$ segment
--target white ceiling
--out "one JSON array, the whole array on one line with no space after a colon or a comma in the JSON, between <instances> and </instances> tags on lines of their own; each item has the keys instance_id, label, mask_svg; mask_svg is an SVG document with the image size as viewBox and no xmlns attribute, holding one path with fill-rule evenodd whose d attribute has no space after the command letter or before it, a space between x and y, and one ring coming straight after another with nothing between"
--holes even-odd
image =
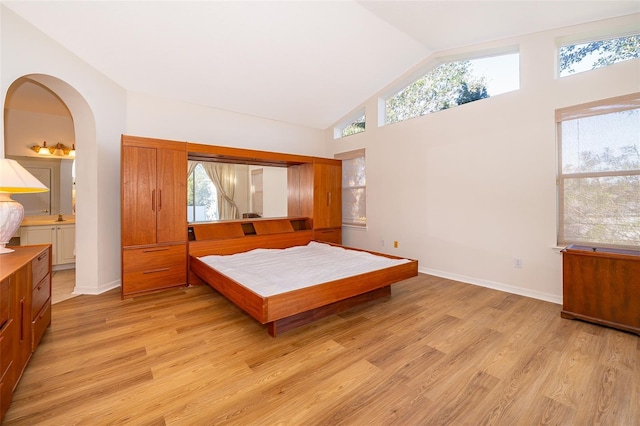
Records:
<instances>
[{"instance_id":1,"label":"white ceiling","mask_svg":"<svg viewBox=\"0 0 640 426\"><path fill-rule=\"evenodd\" d=\"M23 1L1 0L3 4L127 90L320 129L327 128L433 52L503 38L640 12L640 1L519 1L348 1Z\"/></svg>"}]
</instances>

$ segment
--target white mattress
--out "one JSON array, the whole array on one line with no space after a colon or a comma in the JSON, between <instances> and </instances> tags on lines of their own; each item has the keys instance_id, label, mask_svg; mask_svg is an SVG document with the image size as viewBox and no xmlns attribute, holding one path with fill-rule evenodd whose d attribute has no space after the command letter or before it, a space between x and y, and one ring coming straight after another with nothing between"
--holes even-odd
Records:
<instances>
[{"instance_id":1,"label":"white mattress","mask_svg":"<svg viewBox=\"0 0 640 426\"><path fill-rule=\"evenodd\" d=\"M364 252L346 249L312 241L307 246L297 246L284 249L258 249L231 255L212 255L200 257L203 262L263 297L270 296L323 283L409 262L409 259L393 259Z\"/></svg>"}]
</instances>

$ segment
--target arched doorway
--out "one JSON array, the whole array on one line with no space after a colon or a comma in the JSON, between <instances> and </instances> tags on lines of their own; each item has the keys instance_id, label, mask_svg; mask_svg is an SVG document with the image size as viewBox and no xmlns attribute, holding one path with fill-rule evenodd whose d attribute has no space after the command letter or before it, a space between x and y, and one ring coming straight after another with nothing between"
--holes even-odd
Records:
<instances>
[{"instance_id":1,"label":"arched doorway","mask_svg":"<svg viewBox=\"0 0 640 426\"><path fill-rule=\"evenodd\" d=\"M64 137L66 132L71 134L66 136L68 140L59 142L76 146L76 167L67 167L70 173L73 168L75 172L75 181L68 180L75 188L75 198L71 193L66 201L57 200L53 205L66 211L51 211L52 214L75 215L75 290L82 286L80 282L91 282L97 268L96 263L95 249L91 249L80 236L91 235L94 230L90 218L96 216L95 207L86 194L92 194L90 188L94 187L95 173L91 173L91 165L83 158L90 158L97 150L95 118L92 111L84 97L74 88L64 81L52 76L41 74L30 74L18 78L10 85L5 102L4 126L5 148L5 156L10 157L34 158L35 152L29 148L32 143L40 143L44 141L25 140L27 132L14 126L35 126L56 123L60 137ZM41 94L45 94L48 105L31 106L32 111L12 122L12 117L7 112L7 106L16 101L11 95L19 87L30 89L39 89ZM57 108L58 120L47 116L46 108ZM65 121L69 121L72 128L65 130ZM54 139L50 142L54 145L60 141ZM44 123L37 123L38 116ZM29 102L20 99L16 102ZM28 109L27 104L20 107ZM69 115L65 118L65 111Z\"/></svg>"}]
</instances>

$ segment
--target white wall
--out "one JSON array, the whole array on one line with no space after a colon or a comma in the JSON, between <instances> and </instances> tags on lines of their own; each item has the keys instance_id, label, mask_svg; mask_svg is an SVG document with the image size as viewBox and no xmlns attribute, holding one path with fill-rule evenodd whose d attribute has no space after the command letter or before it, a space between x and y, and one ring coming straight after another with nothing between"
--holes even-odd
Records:
<instances>
[{"instance_id":1,"label":"white wall","mask_svg":"<svg viewBox=\"0 0 640 426\"><path fill-rule=\"evenodd\" d=\"M324 133L319 130L206 107L184 102L180 102L129 92L127 96L127 133L133 135L151 137L213 145L306 155L319 155L322 151Z\"/></svg>"},{"instance_id":2,"label":"white wall","mask_svg":"<svg viewBox=\"0 0 640 426\"><path fill-rule=\"evenodd\" d=\"M638 91L640 87L640 59L560 79L555 78L556 37L579 37L605 32L609 28L638 27L638 15L629 17L535 34L474 47L474 51L519 43L521 59L521 89L516 91L384 127L376 126L378 95L366 101L367 127L365 132L342 139L333 140L333 127L325 132L327 155L362 148L366 149L367 197L367 230L344 228L343 239L346 244L419 259L420 271L561 303L562 292L561 255L552 249L556 244L556 157L554 109ZM514 269L514 258L522 258L523 268ZM465 49L439 53L446 56L461 54ZM393 240L399 241L399 248L393 249Z\"/></svg>"},{"instance_id":3,"label":"white wall","mask_svg":"<svg viewBox=\"0 0 640 426\"><path fill-rule=\"evenodd\" d=\"M288 212L288 200L287 169L275 167L263 167L263 217L286 217Z\"/></svg>"},{"instance_id":4,"label":"white wall","mask_svg":"<svg viewBox=\"0 0 640 426\"><path fill-rule=\"evenodd\" d=\"M74 127L71 117L67 116L56 115L12 109L6 109L4 118L5 130L4 136L5 144L5 155L22 156L38 156L30 147L36 145L42 145L45 140L48 147L55 146L58 142L70 147L75 143Z\"/></svg>"}]
</instances>

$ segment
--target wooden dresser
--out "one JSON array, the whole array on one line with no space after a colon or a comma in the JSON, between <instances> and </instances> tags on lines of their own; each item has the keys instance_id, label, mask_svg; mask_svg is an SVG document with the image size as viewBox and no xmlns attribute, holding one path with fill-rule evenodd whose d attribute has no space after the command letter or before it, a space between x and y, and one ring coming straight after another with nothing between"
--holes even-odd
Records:
<instances>
[{"instance_id":1,"label":"wooden dresser","mask_svg":"<svg viewBox=\"0 0 640 426\"><path fill-rule=\"evenodd\" d=\"M12 247L16 252L0 255L0 421L1 423L12 399L13 393L32 354L36 349L51 321L51 276L52 260L51 245L39 245Z\"/></svg>"},{"instance_id":2,"label":"wooden dresser","mask_svg":"<svg viewBox=\"0 0 640 426\"><path fill-rule=\"evenodd\" d=\"M610 249L571 245L563 250L563 308L560 315L564 318L578 319L623 330L640 335L640 251Z\"/></svg>"}]
</instances>

